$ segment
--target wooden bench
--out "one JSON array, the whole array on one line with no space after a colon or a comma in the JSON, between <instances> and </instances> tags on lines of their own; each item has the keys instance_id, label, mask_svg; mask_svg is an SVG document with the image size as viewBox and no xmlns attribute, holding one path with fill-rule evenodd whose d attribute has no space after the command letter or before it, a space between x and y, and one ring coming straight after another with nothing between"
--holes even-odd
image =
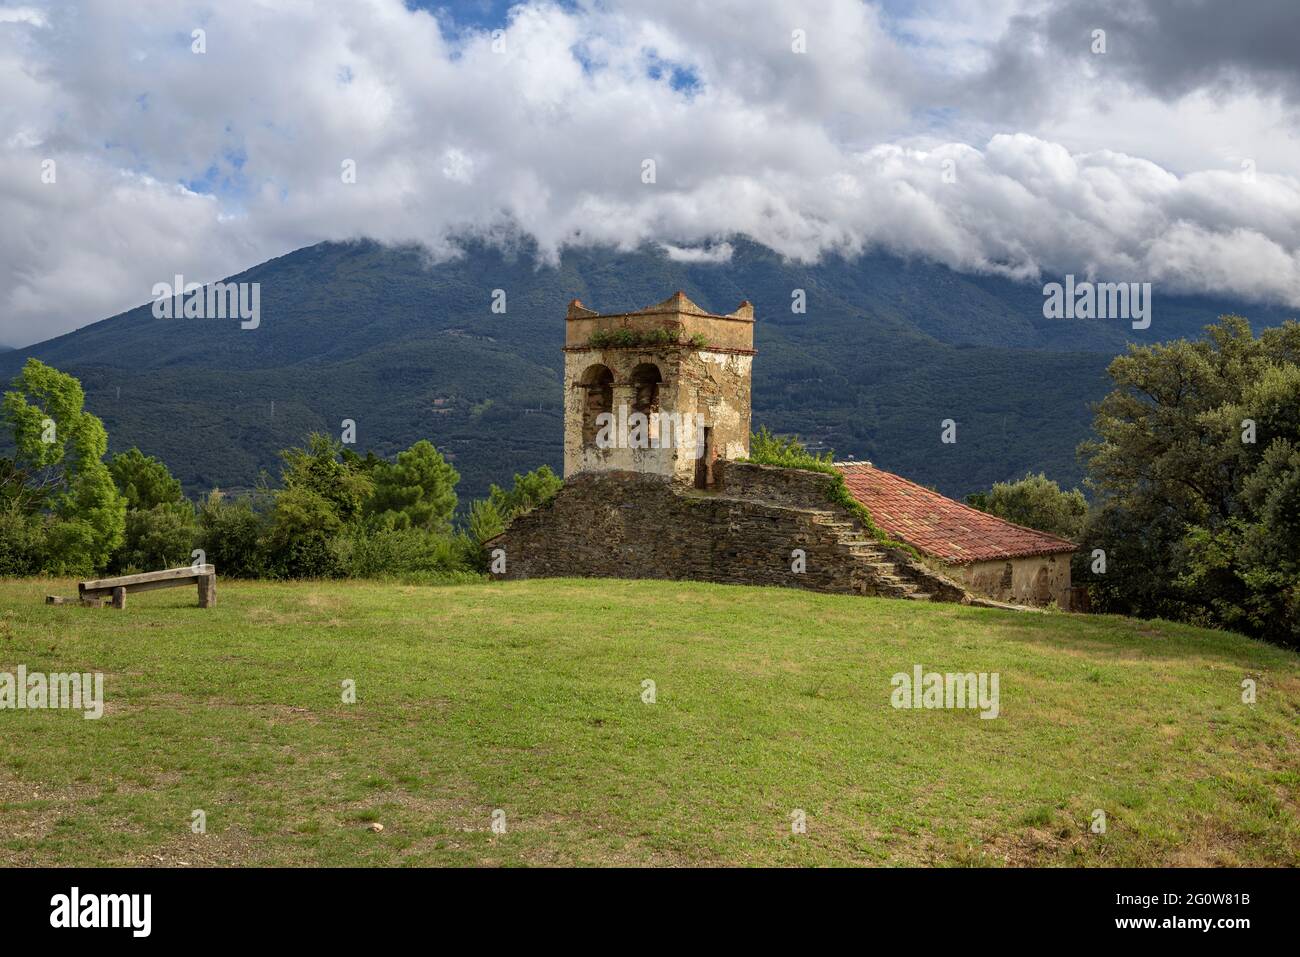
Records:
<instances>
[{"instance_id":1,"label":"wooden bench","mask_svg":"<svg viewBox=\"0 0 1300 957\"><path fill-rule=\"evenodd\" d=\"M208 564L199 565L104 579L83 581L78 585L80 603L88 604L98 599L111 598L112 608L125 609L127 593L197 584L199 607L204 608L213 607L216 599L216 575L215 566Z\"/></svg>"}]
</instances>

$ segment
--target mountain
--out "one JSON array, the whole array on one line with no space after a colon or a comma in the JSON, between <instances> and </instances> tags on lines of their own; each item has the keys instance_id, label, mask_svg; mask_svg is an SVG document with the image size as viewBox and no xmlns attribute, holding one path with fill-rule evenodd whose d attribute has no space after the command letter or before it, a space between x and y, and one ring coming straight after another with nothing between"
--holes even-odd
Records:
<instances>
[{"instance_id":1,"label":"mountain","mask_svg":"<svg viewBox=\"0 0 1300 957\"><path fill-rule=\"evenodd\" d=\"M367 241L317 244L261 264L227 280L261 283L261 325L246 330L234 319L157 319L147 304L55 339L0 355L0 379L8 381L31 355L81 378L89 408L105 420L114 451L136 445L166 461L191 494L254 486L262 470L278 475L278 451L317 429L339 435L343 419L355 420L358 449L390 455L425 436L450 455L462 476L462 501L541 463L561 466L563 317L570 298L603 312L642 308L680 289L705 308L728 313L744 298L755 304L754 422L876 464L957 497L1034 469L1073 485L1082 477L1074 449L1090 428L1090 405L1107 391L1106 364L1129 343L1195 335L1222 312L1244 312L1260 327L1292 317L1288 311L1203 298L1156 296L1151 329L1135 332L1125 320L1044 319L1042 288L879 254L799 265L745 240L735 240L729 264L682 263L655 249L573 249L553 265L540 265L527 244L506 250L470 242L454 260L433 264L418 247L392 248ZM957 421L957 443L941 444L941 421ZM792 290L806 290L807 314L792 313ZM492 313L493 289L506 291L506 313Z\"/></svg>"}]
</instances>

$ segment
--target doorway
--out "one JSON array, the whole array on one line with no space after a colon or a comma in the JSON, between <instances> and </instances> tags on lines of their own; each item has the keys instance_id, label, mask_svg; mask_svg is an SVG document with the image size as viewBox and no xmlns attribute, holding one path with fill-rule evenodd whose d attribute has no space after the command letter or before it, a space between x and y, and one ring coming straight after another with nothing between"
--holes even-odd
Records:
<instances>
[{"instance_id":1,"label":"doorway","mask_svg":"<svg viewBox=\"0 0 1300 957\"><path fill-rule=\"evenodd\" d=\"M696 459L695 470L695 489L707 489L712 483L712 469L714 450L712 427L707 426L703 428L703 447L702 454Z\"/></svg>"}]
</instances>

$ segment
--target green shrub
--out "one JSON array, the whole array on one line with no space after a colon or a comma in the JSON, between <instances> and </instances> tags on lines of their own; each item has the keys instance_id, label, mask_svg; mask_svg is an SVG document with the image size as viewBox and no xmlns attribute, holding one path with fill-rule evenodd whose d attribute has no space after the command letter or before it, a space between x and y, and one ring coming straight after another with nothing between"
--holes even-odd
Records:
<instances>
[{"instance_id":1,"label":"green shrub","mask_svg":"<svg viewBox=\"0 0 1300 957\"><path fill-rule=\"evenodd\" d=\"M154 457L144 455L139 449L134 447L126 451L114 455L107 465L116 486L126 500L128 510L147 510L163 504L178 504L185 500L180 482L173 477L164 463Z\"/></svg>"},{"instance_id":2,"label":"green shrub","mask_svg":"<svg viewBox=\"0 0 1300 957\"><path fill-rule=\"evenodd\" d=\"M36 574L41 571L47 546L46 539L47 534L46 523L40 515L30 513L14 504L0 509L0 577L15 577Z\"/></svg>"},{"instance_id":3,"label":"green shrub","mask_svg":"<svg viewBox=\"0 0 1300 957\"><path fill-rule=\"evenodd\" d=\"M148 509L128 510L124 545L114 553L111 569L119 573L150 571L187 565L192 562L192 553L200 534L193 506L188 501L176 503L162 503Z\"/></svg>"},{"instance_id":4,"label":"green shrub","mask_svg":"<svg viewBox=\"0 0 1300 957\"><path fill-rule=\"evenodd\" d=\"M255 508L251 500L245 496L231 501L215 490L199 508L199 547L204 551L207 561L215 565L219 575L246 578L258 578L267 574L267 561L263 543L266 520Z\"/></svg>"},{"instance_id":5,"label":"green shrub","mask_svg":"<svg viewBox=\"0 0 1300 957\"><path fill-rule=\"evenodd\" d=\"M1035 529L1076 541L1081 535L1087 511L1087 501L1080 490L1062 491L1058 484L1041 473L1037 475L1028 474L1021 480L1014 482L998 482L987 492L975 493L967 497L967 503L976 508L1022 526Z\"/></svg>"},{"instance_id":6,"label":"green shrub","mask_svg":"<svg viewBox=\"0 0 1300 957\"><path fill-rule=\"evenodd\" d=\"M615 330L597 330L588 337L588 346L595 348L644 347L659 347L688 344L695 348L704 348L707 343L706 337L700 334L692 335L688 340L682 340L676 332L665 329L657 329L641 331L623 328Z\"/></svg>"},{"instance_id":7,"label":"green shrub","mask_svg":"<svg viewBox=\"0 0 1300 957\"><path fill-rule=\"evenodd\" d=\"M405 579L425 577L439 579L463 570L459 545L450 534L417 527L397 528L376 528L354 525L342 531L333 543L336 566L340 575L352 578L376 578L395 577Z\"/></svg>"},{"instance_id":8,"label":"green shrub","mask_svg":"<svg viewBox=\"0 0 1300 957\"><path fill-rule=\"evenodd\" d=\"M341 572L334 546L334 540L344 527L334 503L323 495L309 488L298 486L279 490L275 495L275 501L264 540L267 570L272 577L287 578L336 578Z\"/></svg>"}]
</instances>

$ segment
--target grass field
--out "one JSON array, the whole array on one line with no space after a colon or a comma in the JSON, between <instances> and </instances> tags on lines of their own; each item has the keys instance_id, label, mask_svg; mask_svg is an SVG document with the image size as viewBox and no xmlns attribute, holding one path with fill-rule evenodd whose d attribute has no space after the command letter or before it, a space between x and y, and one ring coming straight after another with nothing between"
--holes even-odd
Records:
<instances>
[{"instance_id":1,"label":"grass field","mask_svg":"<svg viewBox=\"0 0 1300 957\"><path fill-rule=\"evenodd\" d=\"M0 672L103 671L107 706L97 722L70 711L0 710L0 865L646 865L1171 865L1300 864L1300 656L1244 638L1172 624L817 595L790 590L653 582L559 580L467 586L220 582L218 607L200 611L191 588L132 595L126 612L42 605L44 593L76 594L67 582L0 582ZM928 670L1000 673L1000 717L986 721L970 710L895 710L889 678L917 664ZM1241 703L1242 679L1258 681L1258 704ZM356 681L356 704L342 702L342 681ZM206 813L207 833L191 832L192 811ZM1105 834L1090 831L1094 809L1105 810ZM806 813L806 834L791 833L794 811ZM645 679L655 682L655 703L641 700ZM491 830L495 810L504 812L505 834Z\"/></svg>"}]
</instances>

